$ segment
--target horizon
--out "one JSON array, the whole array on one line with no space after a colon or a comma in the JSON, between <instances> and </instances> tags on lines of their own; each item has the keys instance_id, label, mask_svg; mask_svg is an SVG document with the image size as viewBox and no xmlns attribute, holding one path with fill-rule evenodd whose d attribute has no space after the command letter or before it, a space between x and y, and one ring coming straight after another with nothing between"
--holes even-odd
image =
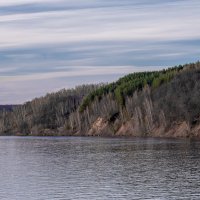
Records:
<instances>
[{"instance_id":1,"label":"horizon","mask_svg":"<svg viewBox=\"0 0 200 200\"><path fill-rule=\"evenodd\" d=\"M152 71L187 63L199 61L200 30L200 26L198 22L200 17L200 2L196 0L168 0L164 2L160 0L153 0L149 4L147 0L125 0L122 2L118 0L82 0L58 0L56 3L52 0L30 0L28 3L24 0L2 0L0 3L1 24L0 31L0 40L1 44L0 49L0 96L1 100L0 105L4 105L21 104L37 97L43 96L47 93L57 91L64 88L69 89L84 84L92 84L104 82L112 82L125 75L130 73L144 71Z\"/></svg>"},{"instance_id":2,"label":"horizon","mask_svg":"<svg viewBox=\"0 0 200 200\"><path fill-rule=\"evenodd\" d=\"M97 84L95 85L102 84L107 84L118 81L119 79L124 77L130 74L144 72L154 72L157 70L148 70L144 71L140 71L127 74L126 74L111 82L105 82L91 83L87 84L86 82L86 84L76 85L74 87L68 88L60 88L60 89L55 91L51 91L41 95L42 96L37 96L33 97L33 98L21 103L17 104L0 104L0 106L16 106L25 105L25 104L30 102L36 99L42 98L50 94L56 93L61 91L64 90L73 90L84 85L90 85L95 84L93 85ZM180 66L181 64L179 65L173 66L169 66L165 68L161 68L156 71L168 70L167 69ZM181 65L187 65L191 64L193 63L186 63L184 64ZM199 60L195 62L192 62L195 63L200 62Z\"/></svg>"}]
</instances>

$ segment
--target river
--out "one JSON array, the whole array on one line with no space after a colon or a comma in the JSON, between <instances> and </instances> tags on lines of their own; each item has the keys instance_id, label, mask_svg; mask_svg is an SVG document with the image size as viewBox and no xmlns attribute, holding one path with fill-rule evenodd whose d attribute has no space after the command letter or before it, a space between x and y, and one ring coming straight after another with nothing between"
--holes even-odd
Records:
<instances>
[{"instance_id":1,"label":"river","mask_svg":"<svg viewBox=\"0 0 200 200\"><path fill-rule=\"evenodd\" d=\"M0 200L7 200L80 200L99 200L116 199L122 200L129 199L136 200L155 199L160 200L168 199L172 200L183 199L200 199L200 141L165 139L125 138L106 138L57 137L0 137Z\"/></svg>"}]
</instances>

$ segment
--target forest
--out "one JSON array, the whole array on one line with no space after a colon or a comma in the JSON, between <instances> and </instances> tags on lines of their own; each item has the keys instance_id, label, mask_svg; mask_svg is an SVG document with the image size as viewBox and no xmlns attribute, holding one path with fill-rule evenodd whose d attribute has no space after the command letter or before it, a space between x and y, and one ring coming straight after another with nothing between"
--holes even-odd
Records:
<instances>
[{"instance_id":1,"label":"forest","mask_svg":"<svg viewBox=\"0 0 200 200\"><path fill-rule=\"evenodd\" d=\"M159 71L133 73L123 77L117 81L109 84L85 85L79 86L73 89L63 90L53 93L48 94L42 98L37 98L22 105L8 106L0 106L0 135L34 135L47 136L51 135L60 136L67 136L71 135L78 136L148 136L171 137L200 137L200 62L199 62L177 66Z\"/></svg>"}]
</instances>

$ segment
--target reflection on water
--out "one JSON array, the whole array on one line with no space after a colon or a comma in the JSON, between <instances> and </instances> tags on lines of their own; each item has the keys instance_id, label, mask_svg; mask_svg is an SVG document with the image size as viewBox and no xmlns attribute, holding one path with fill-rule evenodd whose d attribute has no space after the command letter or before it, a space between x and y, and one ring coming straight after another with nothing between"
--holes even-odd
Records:
<instances>
[{"instance_id":1,"label":"reflection on water","mask_svg":"<svg viewBox=\"0 0 200 200\"><path fill-rule=\"evenodd\" d=\"M100 199L104 200L109 199L184 199L200 199L200 141L156 139L142 139L83 138L65 137L57 138L49 137L45 138L21 137L0 137L0 200L45 200L90 199Z\"/></svg>"}]
</instances>

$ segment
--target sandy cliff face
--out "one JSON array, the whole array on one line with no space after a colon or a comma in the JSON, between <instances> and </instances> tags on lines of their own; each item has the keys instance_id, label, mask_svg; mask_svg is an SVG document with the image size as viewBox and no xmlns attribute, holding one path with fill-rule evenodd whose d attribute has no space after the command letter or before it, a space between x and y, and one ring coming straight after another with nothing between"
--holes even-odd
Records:
<instances>
[{"instance_id":1,"label":"sandy cliff face","mask_svg":"<svg viewBox=\"0 0 200 200\"><path fill-rule=\"evenodd\" d=\"M108 121L107 121L104 119L100 117L97 118L97 119L92 125L88 132L89 133L85 133L89 136L100 136L106 134L106 131L108 135Z\"/></svg>"},{"instance_id":2,"label":"sandy cliff face","mask_svg":"<svg viewBox=\"0 0 200 200\"><path fill-rule=\"evenodd\" d=\"M191 133L193 137L195 137L200 138L200 125L196 126L196 127L192 129Z\"/></svg>"},{"instance_id":3,"label":"sandy cliff face","mask_svg":"<svg viewBox=\"0 0 200 200\"><path fill-rule=\"evenodd\" d=\"M171 138L169 137L176 138L180 138L178 137L187 138L200 138L200 125L190 128L186 122L181 122L173 125L167 128L163 125L156 127L156 126L148 132L142 132L146 129L143 127L142 129L138 123L138 122L133 119L122 124L121 125L117 131L115 132L112 128L113 125L109 124L109 122L102 119L103 118L98 118L96 122L92 125L92 127L86 135L91 136L121 136L146 137L164 137Z\"/></svg>"},{"instance_id":4,"label":"sandy cliff face","mask_svg":"<svg viewBox=\"0 0 200 200\"><path fill-rule=\"evenodd\" d=\"M135 106L133 110L131 118L126 118L124 121L117 119L115 121L111 122L107 120L102 117L98 117L91 126L89 130L85 135L94 136L137 136L158 137L171 137L175 138L180 137L193 137L200 138L200 125L196 125L191 127L188 122L184 121L175 121L169 124L166 118L166 113L162 110L158 110L157 106L152 101L150 90L144 92L145 94L142 103Z\"/></svg>"}]
</instances>

